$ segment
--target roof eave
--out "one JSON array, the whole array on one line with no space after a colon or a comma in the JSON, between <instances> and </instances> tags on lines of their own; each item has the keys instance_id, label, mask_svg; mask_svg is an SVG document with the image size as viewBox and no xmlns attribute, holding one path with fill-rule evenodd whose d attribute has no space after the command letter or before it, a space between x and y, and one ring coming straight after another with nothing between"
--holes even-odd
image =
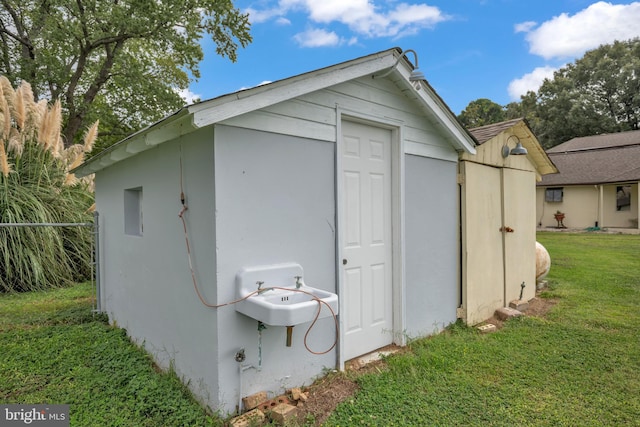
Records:
<instances>
[{"instance_id":1,"label":"roof eave","mask_svg":"<svg viewBox=\"0 0 640 427\"><path fill-rule=\"evenodd\" d=\"M70 172L79 177L84 177L111 165L176 137L190 133L197 129L252 111L262 108L336 84L389 69L395 64L401 51L396 48L388 50L357 59L299 75L265 85L243 90L187 106L135 133L106 149Z\"/></svg>"},{"instance_id":2,"label":"roof eave","mask_svg":"<svg viewBox=\"0 0 640 427\"><path fill-rule=\"evenodd\" d=\"M182 136L204 127L253 111L351 80L375 74L395 67L394 73L400 73L403 84L411 88L419 102L432 113L442 127L449 141L457 150L475 154L476 141L459 122L456 117L425 80L421 84L421 90L416 91L408 80L413 66L407 61L398 61L402 56L402 50L394 48L374 54L299 75L265 85L243 90L191 105L183 108L163 119L137 132L108 148L71 171L79 177L87 176L113 164L172 139Z\"/></svg>"},{"instance_id":3,"label":"roof eave","mask_svg":"<svg viewBox=\"0 0 640 427\"><path fill-rule=\"evenodd\" d=\"M191 120L191 116L186 108L182 108L161 120L131 135L102 151L71 171L69 171L80 178L94 173L106 167L135 155L140 152L153 148L164 142L189 133L196 129Z\"/></svg>"}]
</instances>

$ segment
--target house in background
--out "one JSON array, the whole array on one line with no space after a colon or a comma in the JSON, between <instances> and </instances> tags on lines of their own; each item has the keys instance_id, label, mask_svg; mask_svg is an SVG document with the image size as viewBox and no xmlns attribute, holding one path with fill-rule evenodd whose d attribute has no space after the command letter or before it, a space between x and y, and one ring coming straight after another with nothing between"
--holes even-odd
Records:
<instances>
[{"instance_id":1,"label":"house in background","mask_svg":"<svg viewBox=\"0 0 640 427\"><path fill-rule=\"evenodd\" d=\"M537 184L536 207L538 227L556 227L560 225L553 215L558 211L564 213L563 225L570 228L586 228L590 227L611 228L639 228L638 216L640 206L640 130L575 138L547 150L548 156L558 168L560 173L546 176Z\"/></svg>"},{"instance_id":2,"label":"house in background","mask_svg":"<svg viewBox=\"0 0 640 427\"><path fill-rule=\"evenodd\" d=\"M521 291L523 300L529 300L535 296L536 284L536 221L535 204L536 182L541 180L544 175L558 172L539 143L525 120L520 118L469 130L479 144L476 148L476 153L460 153L461 218L462 241L461 262L461 305L460 316L469 324L475 324L491 317L498 308L508 306L510 301L519 299ZM515 148L519 142L527 152Z\"/></svg>"},{"instance_id":3,"label":"house in background","mask_svg":"<svg viewBox=\"0 0 640 427\"><path fill-rule=\"evenodd\" d=\"M417 78L412 65L400 49L391 49L340 64L188 106L98 154L74 171L79 177L95 173L96 206L100 214L100 307L137 342L143 345L161 367L173 367L205 405L227 414L236 410L242 397L264 390L276 395L286 388L310 383L327 368L342 368L346 361L390 344L405 345L407 338L434 334L456 320L460 297L458 160L460 153L474 154L476 142L425 80ZM297 275L308 285L338 297L338 330L332 316L290 327L270 324L247 315L232 304L248 286L266 301L271 294L260 287L296 287ZM535 172L527 160L522 160L527 177L518 182L533 187ZM290 303L288 295L268 303L279 310ZM518 169L521 161L509 158L508 163Z\"/></svg>"}]
</instances>

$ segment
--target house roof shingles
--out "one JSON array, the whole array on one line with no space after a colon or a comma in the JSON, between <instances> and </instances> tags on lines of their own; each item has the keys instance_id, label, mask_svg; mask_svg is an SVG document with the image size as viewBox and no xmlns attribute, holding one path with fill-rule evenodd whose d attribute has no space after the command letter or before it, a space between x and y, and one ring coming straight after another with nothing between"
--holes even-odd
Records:
<instances>
[{"instance_id":1,"label":"house roof shingles","mask_svg":"<svg viewBox=\"0 0 640 427\"><path fill-rule=\"evenodd\" d=\"M576 138L547 150L547 154L561 173L544 176L539 186L603 184L610 183L640 181L640 131L629 131L618 133Z\"/></svg>"},{"instance_id":2,"label":"house roof shingles","mask_svg":"<svg viewBox=\"0 0 640 427\"><path fill-rule=\"evenodd\" d=\"M475 137L479 144L482 144L518 123L523 121L523 117L510 120L506 121L483 126L471 129L468 131Z\"/></svg>"},{"instance_id":3,"label":"house roof shingles","mask_svg":"<svg viewBox=\"0 0 640 427\"><path fill-rule=\"evenodd\" d=\"M640 144L640 131L628 131L616 133L574 138L551 148L547 150L547 153L553 153L577 151L596 149L600 149L612 147L619 147Z\"/></svg>"}]
</instances>

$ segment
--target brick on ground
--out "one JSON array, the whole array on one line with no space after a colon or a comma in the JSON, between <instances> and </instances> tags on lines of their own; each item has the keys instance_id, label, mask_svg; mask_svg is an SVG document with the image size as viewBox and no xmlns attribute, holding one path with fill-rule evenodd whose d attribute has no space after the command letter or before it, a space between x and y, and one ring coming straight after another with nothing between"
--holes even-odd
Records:
<instances>
[{"instance_id":1,"label":"brick on ground","mask_svg":"<svg viewBox=\"0 0 640 427\"><path fill-rule=\"evenodd\" d=\"M264 391L259 392L243 398L242 400L243 406L246 410L250 410L258 407L262 403L268 400L267 393Z\"/></svg>"},{"instance_id":2,"label":"brick on ground","mask_svg":"<svg viewBox=\"0 0 640 427\"><path fill-rule=\"evenodd\" d=\"M289 390L288 391L293 401L306 401L308 398L307 394L303 392L301 388L293 388Z\"/></svg>"},{"instance_id":3,"label":"brick on ground","mask_svg":"<svg viewBox=\"0 0 640 427\"><path fill-rule=\"evenodd\" d=\"M477 327L478 331L484 334L487 333L495 332L497 329L496 325L489 323L490 324L481 325Z\"/></svg>"},{"instance_id":4,"label":"brick on ground","mask_svg":"<svg viewBox=\"0 0 640 427\"><path fill-rule=\"evenodd\" d=\"M281 425L283 425L287 422L296 417L297 413L297 409L296 407L286 403L281 403L272 408L269 414L270 418L275 422Z\"/></svg>"},{"instance_id":5,"label":"brick on ground","mask_svg":"<svg viewBox=\"0 0 640 427\"><path fill-rule=\"evenodd\" d=\"M265 420L265 416L263 412L258 409L254 409L252 410L232 419L230 422L230 427L249 427L257 425L262 425Z\"/></svg>"}]
</instances>

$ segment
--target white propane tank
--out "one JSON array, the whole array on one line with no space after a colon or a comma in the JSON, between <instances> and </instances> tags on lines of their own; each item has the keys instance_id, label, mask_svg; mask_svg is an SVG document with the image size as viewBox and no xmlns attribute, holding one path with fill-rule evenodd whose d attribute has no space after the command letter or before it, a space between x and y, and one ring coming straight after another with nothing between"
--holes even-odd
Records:
<instances>
[{"instance_id":1,"label":"white propane tank","mask_svg":"<svg viewBox=\"0 0 640 427\"><path fill-rule=\"evenodd\" d=\"M551 261L550 256L548 252L545 247L536 241L536 282L538 282L544 278L548 273L550 269L551 265Z\"/></svg>"}]
</instances>

